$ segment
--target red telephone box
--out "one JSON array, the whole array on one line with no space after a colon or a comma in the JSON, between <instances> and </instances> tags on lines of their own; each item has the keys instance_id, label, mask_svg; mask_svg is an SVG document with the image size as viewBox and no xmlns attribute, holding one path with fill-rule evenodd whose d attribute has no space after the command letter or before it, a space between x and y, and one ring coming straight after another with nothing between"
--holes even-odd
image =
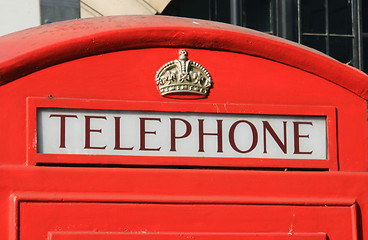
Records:
<instances>
[{"instance_id":1,"label":"red telephone box","mask_svg":"<svg viewBox=\"0 0 368 240\"><path fill-rule=\"evenodd\" d=\"M211 240L326 239L334 240L368 239L368 173L368 128L367 117L368 79L367 75L311 49L268 35L235 26L199 20L168 17L124 16L60 22L15 33L0 38L0 130L1 134L0 147L0 233L1 239L47 239L51 240L74 239L150 240L183 239Z\"/></svg>"}]
</instances>

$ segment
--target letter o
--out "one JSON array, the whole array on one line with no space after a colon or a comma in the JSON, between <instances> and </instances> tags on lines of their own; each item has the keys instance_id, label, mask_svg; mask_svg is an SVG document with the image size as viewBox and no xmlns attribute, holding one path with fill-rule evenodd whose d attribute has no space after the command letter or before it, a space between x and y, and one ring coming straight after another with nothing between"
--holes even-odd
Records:
<instances>
[{"instance_id":1,"label":"letter o","mask_svg":"<svg viewBox=\"0 0 368 240\"><path fill-rule=\"evenodd\" d=\"M229 141L232 148L236 151L240 153L247 153L253 151L256 146L258 142L258 135L256 127L250 122L245 120L240 120L236 122L230 127L229 136ZM243 151L239 149L236 145L234 136L235 132L235 128L241 123L245 123L249 125L251 129L252 133L253 141L251 147L247 150Z\"/></svg>"}]
</instances>

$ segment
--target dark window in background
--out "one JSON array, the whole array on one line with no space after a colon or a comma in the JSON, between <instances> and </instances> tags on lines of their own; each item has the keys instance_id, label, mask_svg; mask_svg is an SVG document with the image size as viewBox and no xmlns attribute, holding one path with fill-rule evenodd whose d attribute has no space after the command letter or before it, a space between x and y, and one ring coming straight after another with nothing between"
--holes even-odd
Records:
<instances>
[{"instance_id":1,"label":"dark window in background","mask_svg":"<svg viewBox=\"0 0 368 240\"><path fill-rule=\"evenodd\" d=\"M364 0L362 2L362 11L361 9L362 15L363 31L363 32L368 33L368 21L367 23L368 19L368 1Z\"/></svg>"},{"instance_id":2,"label":"dark window in background","mask_svg":"<svg viewBox=\"0 0 368 240\"><path fill-rule=\"evenodd\" d=\"M332 0L334 1L329 0L328 2L329 4L328 8L329 24L329 29L331 33L338 34L352 34L352 6L351 1L347 0Z\"/></svg>"},{"instance_id":3,"label":"dark window in background","mask_svg":"<svg viewBox=\"0 0 368 240\"><path fill-rule=\"evenodd\" d=\"M230 6L228 1L218 0L172 0L168 5L161 14L166 15L184 17L194 18L201 19L230 23Z\"/></svg>"},{"instance_id":4,"label":"dark window in background","mask_svg":"<svg viewBox=\"0 0 368 240\"><path fill-rule=\"evenodd\" d=\"M255 29L259 31L270 33L274 33L271 29L271 1L269 0L243 0L242 3L242 14L241 16L242 22L241 26L244 26L250 28Z\"/></svg>"},{"instance_id":5,"label":"dark window in background","mask_svg":"<svg viewBox=\"0 0 368 240\"><path fill-rule=\"evenodd\" d=\"M46 24L48 23L60 21L73 19L80 18L80 0L41 0L40 2L41 16L41 24Z\"/></svg>"},{"instance_id":6,"label":"dark window in background","mask_svg":"<svg viewBox=\"0 0 368 240\"><path fill-rule=\"evenodd\" d=\"M162 14L167 15L197 18L237 24L241 26L250 28L282 37L290 40L295 41L323 52L342 62L356 67L368 72L368 0L229 0L172 0L169 5ZM359 19L362 25L361 30L358 23ZM235 10L231 6L235 6Z\"/></svg>"},{"instance_id":7,"label":"dark window in background","mask_svg":"<svg viewBox=\"0 0 368 240\"><path fill-rule=\"evenodd\" d=\"M368 37L365 37L363 40L363 64L364 68L363 71L368 74Z\"/></svg>"},{"instance_id":8,"label":"dark window in background","mask_svg":"<svg viewBox=\"0 0 368 240\"><path fill-rule=\"evenodd\" d=\"M330 37L329 42L329 51L330 51L329 55L334 58L339 60L340 62L345 63L352 65L353 57L353 40L352 38L334 37Z\"/></svg>"},{"instance_id":9,"label":"dark window in background","mask_svg":"<svg viewBox=\"0 0 368 240\"><path fill-rule=\"evenodd\" d=\"M319 1L311 0L302 0L300 5L301 13L301 31L303 32L314 33L326 33L326 17L325 4L324 0L317 0Z\"/></svg>"},{"instance_id":10,"label":"dark window in background","mask_svg":"<svg viewBox=\"0 0 368 240\"><path fill-rule=\"evenodd\" d=\"M229 1L217 0L210 0L210 20L223 22L226 23L230 23L230 6L228 2Z\"/></svg>"},{"instance_id":11,"label":"dark window in background","mask_svg":"<svg viewBox=\"0 0 368 240\"><path fill-rule=\"evenodd\" d=\"M317 49L317 50L325 53L326 51L326 37L320 36L303 36L301 41L302 43L303 44L312 48Z\"/></svg>"},{"instance_id":12,"label":"dark window in background","mask_svg":"<svg viewBox=\"0 0 368 240\"><path fill-rule=\"evenodd\" d=\"M352 22L354 17L352 9L352 0L299 0L300 22L299 42L303 44L316 49L329 55L343 63L347 63L359 67L359 62L358 57L354 57L353 49L359 40L357 34L354 34Z\"/></svg>"},{"instance_id":13,"label":"dark window in background","mask_svg":"<svg viewBox=\"0 0 368 240\"><path fill-rule=\"evenodd\" d=\"M363 69L367 74L368 72L368 2L367 0L363 0L362 3L362 7L361 11L362 15L362 27L363 31L362 36L363 42L362 46L363 50Z\"/></svg>"}]
</instances>

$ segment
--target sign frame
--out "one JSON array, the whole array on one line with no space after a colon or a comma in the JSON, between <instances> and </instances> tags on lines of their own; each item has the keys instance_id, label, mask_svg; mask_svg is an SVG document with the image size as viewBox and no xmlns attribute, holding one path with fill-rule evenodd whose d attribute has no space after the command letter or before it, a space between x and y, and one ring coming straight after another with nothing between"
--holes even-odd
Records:
<instances>
[{"instance_id":1,"label":"sign frame","mask_svg":"<svg viewBox=\"0 0 368 240\"><path fill-rule=\"evenodd\" d=\"M189 105L182 101L174 102L138 101L83 99L57 99L50 96L45 98L37 97L31 97L27 98L27 117L26 121L27 133L27 152L26 165L37 166L71 166L75 165L82 166L116 166L168 168L168 167L193 168L212 168L235 169L264 170L307 170L336 171L339 169L338 165L337 144L337 125L336 108L329 106L287 106L265 105L254 105L223 103L199 103ZM75 154L49 154L37 152L37 108L87 109L92 110L156 111L163 112L192 112L205 113L275 115L308 116L322 116L326 117L327 143L327 158L322 160L318 159L289 159L267 158L241 158L199 157L145 156L103 155Z\"/></svg>"}]
</instances>

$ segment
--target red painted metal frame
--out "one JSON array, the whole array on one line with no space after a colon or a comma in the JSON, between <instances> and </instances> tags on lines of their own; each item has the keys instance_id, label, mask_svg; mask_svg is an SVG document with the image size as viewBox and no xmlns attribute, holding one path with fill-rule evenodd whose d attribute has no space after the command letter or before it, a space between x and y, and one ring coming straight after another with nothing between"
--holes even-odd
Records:
<instances>
[{"instance_id":1,"label":"red painted metal frame","mask_svg":"<svg viewBox=\"0 0 368 240\"><path fill-rule=\"evenodd\" d=\"M333 171L338 171L337 142L336 111L335 107L311 107L289 106L259 105L223 104L211 104L207 103L203 104L190 105L183 103L155 102L143 102L95 100L58 99L42 98L27 98L27 130L28 134L27 153L27 165L36 165L37 163L80 164L110 164L133 165L165 165L190 166L242 167L273 168L286 168L321 169ZM69 154L49 154L37 153L37 108L89 109L100 110L123 110L173 112L223 113L248 114L277 115L316 116L326 116L327 139L327 160L307 159L274 159L240 158L188 157L162 157L128 156Z\"/></svg>"},{"instance_id":2,"label":"red painted metal frame","mask_svg":"<svg viewBox=\"0 0 368 240\"><path fill-rule=\"evenodd\" d=\"M5 132L4 143L9 135L13 138L4 147L3 159L16 155L7 164L12 166L0 166L0 239L20 240L21 222L29 227L27 238L44 231L41 227L48 223L48 219L39 218L40 226L34 225L34 220L50 209L58 213L62 212L57 206L73 205L71 213L78 217L103 205L133 204L146 206L145 210L150 211L149 205L186 205L186 209L181 216L195 216L198 205L220 206L229 208L211 208L211 212L203 218L199 231L204 231L207 222L212 224L212 229L230 233L231 224L227 222L217 222L211 218L219 210L232 221L244 218L244 212L228 211L231 207L249 205L291 207L290 212L276 211L282 217L276 218L288 224L276 223L271 229L281 232L287 232L294 212L307 225L319 230L319 223L323 226L320 232L333 233L332 239L367 239L368 220L367 216L368 208L368 177L365 163L355 163L366 161L365 148L353 148L355 152L345 149L339 160L337 129L339 125L340 143L354 145L350 130L355 130L353 136L362 136L358 141L364 141L367 130L362 119L366 120L365 104L368 97L368 77L355 69L337 62L315 51L271 36L234 26L198 20L166 17L133 17L129 16L94 19L57 23L16 33L0 38L0 85L4 84L2 129L6 130L9 123L13 131ZM299 159L276 159L161 157L37 154L37 108L50 108L192 112L322 116L326 117L328 145L328 160ZM296 68L320 77L320 81L329 81L349 91L336 105L331 101L321 101L329 95L307 101L308 94L299 106L292 106L294 97L287 97L284 105L273 106L272 97L266 98L270 105L227 104L234 98L224 98L226 91L214 98L205 99L206 103L182 102L160 98L158 92L145 91L144 102L138 96L130 101L110 100L105 99L122 99L119 90L110 93L109 88L93 100L95 92L91 92L81 99L71 99L85 90L81 81L71 95L67 87L51 91L58 99L37 96L47 96L52 86L47 86L38 91L38 84L48 81L53 84L63 79L49 80L57 73L60 62L70 66L58 71L79 71L81 64L87 69L85 64L94 59L92 67L99 65L97 58L107 66L112 57L120 51L127 50L158 48L155 54L169 54L164 48L180 48L235 53L256 56ZM243 169L232 170L163 169L182 165L201 167L238 167ZM320 223L315 217L324 214L324 210L338 208L337 219ZM309 171L243 171L249 168L292 168L302 170L330 170L330 172ZM238 229L240 231L264 224L249 217ZM78 221L69 218L71 225L49 230L56 236L56 231L66 232L70 226L78 231ZM112 217L106 224L120 226L123 217L135 217L125 213ZM306 206L318 207L318 214L311 216ZM107 214L103 211L91 213L94 220ZM344 117L350 113L357 114L361 121L352 121L355 116ZM157 212L158 219L163 221L165 212ZM130 224L138 229L143 225L139 221ZM51 215L50 221L58 221L60 215ZM5 114L6 110L15 114L14 120ZM153 75L156 68L151 67L145 72ZM144 169L146 165L157 165L155 169ZM25 219L24 209L32 209ZM93 231L97 221L87 226ZM15 155L20 145L23 154ZM25 161L28 166L14 165ZM93 84L99 83L102 79L94 79ZM341 231L335 226L346 226ZM264 216L272 216L267 212L263 211ZM342 169L348 171L339 171L339 161ZM362 172L350 172L351 168ZM266 94L273 93L269 87ZM365 132L359 135L360 127ZM64 226L70 223L63 219ZM126 165L136 165L133 169ZM351 108L356 111L344 111ZM44 167L48 164L56 167ZM7 108L8 101L13 101ZM208 55L203 51L202 57Z\"/></svg>"},{"instance_id":3,"label":"red painted metal frame","mask_svg":"<svg viewBox=\"0 0 368 240\"><path fill-rule=\"evenodd\" d=\"M316 172L272 172L195 170L159 169L155 171L148 169L107 169L75 168L34 168L22 166L0 167L0 186L4 189L0 203L1 208L10 214L6 221L4 220L0 228L2 230L7 226L10 234L7 239L17 240L20 229L20 218L25 215L20 210L21 204L46 204L51 207L55 202L55 210L59 209L56 204L109 204L165 204L170 205L181 204L189 207L202 204L229 206L239 205L280 206L292 206L296 207L315 206L322 210L329 207L345 207L350 208L350 218L346 220L352 223L350 235L344 235L343 239L362 239L361 231L368 223L364 213L368 207L366 202L367 192L361 191L362 187L366 185L368 180L366 173L332 172L328 174ZM229 225L219 223L219 232L223 226L229 229ZM330 229L334 229L333 224L325 223ZM67 226L61 227L58 231L65 231ZM6 232L0 231L0 236L6 236ZM310 219L311 224L315 226L314 220ZM305 215L299 212L299 218ZM36 218L38 214L31 216ZM57 214L53 218L58 219ZM89 228L94 229L93 224ZM45 219L40 220L46 223ZM300 223L295 225L300 227Z\"/></svg>"},{"instance_id":4,"label":"red painted metal frame","mask_svg":"<svg viewBox=\"0 0 368 240\"><path fill-rule=\"evenodd\" d=\"M326 240L327 238L326 233L295 234L291 234L285 233L286 234L276 233L216 233L179 233L118 233L100 232L96 233L88 232L83 233L83 232L72 233L62 232L49 232L49 240L105 240L107 236L111 240L155 240L159 239L166 240L185 240L189 239L208 240L224 240L222 239L231 240L285 240L289 239L298 240Z\"/></svg>"},{"instance_id":5,"label":"red painted metal frame","mask_svg":"<svg viewBox=\"0 0 368 240\"><path fill-rule=\"evenodd\" d=\"M2 100L0 106L6 111L18 110L12 121L4 117L0 120L3 134L9 135L9 140L3 140L3 162L7 164L24 164L26 156L25 150L32 146L31 139L26 147L24 126L25 98L29 96L46 96L52 93L56 98L111 99L125 99L124 95L115 86L123 86L128 100L138 100L142 99L166 102L179 100L163 98L155 91L154 74L164 63L177 57L177 48L189 48L194 60L211 63L215 79L225 79L222 83L216 80L208 98L202 102L229 102L257 104L259 102L271 104L280 99L280 105L331 106L337 109L332 124L338 125L338 145L335 141L337 128L329 128L329 134L335 134L331 147L339 147L339 160L332 164L303 161L314 168L324 168L332 170L363 171L367 169L367 148L366 101L368 94L368 77L363 73L306 47L251 30L225 24L197 20L157 16L153 17L143 16L119 17L80 20L52 24L8 35L0 38L0 84L7 84L2 87ZM266 77L256 85L257 91L253 99L241 100L242 95L246 96L246 88L238 87L237 82L245 83L239 75L232 83L233 88L224 88L229 73L225 76L218 64L222 61L237 61L237 69L242 59L246 61L268 62L274 64L274 68L266 70L252 67L257 70L268 73L267 77L272 77L272 71L278 71L278 64L281 72L288 72L286 84L298 84L297 78L291 81L293 74L298 74L304 84L301 90L307 93L300 96L286 90L283 98L276 94L277 99L273 99L273 88L268 86L264 92L260 91L262 84L268 85ZM117 64L125 55L132 64L142 56L156 56L149 59L147 68L141 68L142 77L139 81L139 86L152 86L142 88L142 95L126 88L121 79L109 78L109 83L99 89L99 84L104 84L105 77L109 75L104 71L114 71L125 68ZM330 82L346 93L342 98L335 90L333 96L324 93ZM246 165L250 167L274 167L271 160L259 160ZM287 167L303 167L287 160ZM309 88L305 87L309 77L314 84ZM78 72L75 82L70 77L73 71ZM187 104L192 106L199 103L188 99ZM65 82L54 75L68 76ZM338 153L333 152L328 157L333 160ZM12 151L17 144L21 147L21 151ZM136 164L135 157L129 157L131 164ZM253 82L257 75L255 70L252 74ZM30 157L28 163L34 164L34 158ZM156 164L166 164L164 158ZM322 87L318 89L317 75ZM125 75L124 71L117 71L124 76L132 75ZM240 165L234 162L229 167ZM226 68L230 69L231 64L227 63ZM96 164L96 157L90 159ZM89 72L91 68L99 70ZM338 99L336 105L332 99ZM176 159L180 162L188 159ZM217 60L216 55L223 56ZM12 129L18 129L15 134ZM84 70L79 72L82 65ZM115 67L108 68L109 64Z\"/></svg>"},{"instance_id":6,"label":"red painted metal frame","mask_svg":"<svg viewBox=\"0 0 368 240\"><path fill-rule=\"evenodd\" d=\"M197 196L193 198L183 198L179 196L165 197L160 197L146 196L142 197L138 195L134 196L124 195L106 195L102 196L90 195L83 193L76 193L72 194L68 193L49 194L32 192L23 193L19 192L13 194L11 197L11 211L14 215L10 215L10 236L14 236L14 239L19 240L20 229L21 205L25 203L30 204L35 203L40 204L44 203L49 204L55 203L55 205L64 203L77 204L140 204L145 205L149 204L158 205L186 205L196 206L206 205L211 206L217 205L218 207L225 206L255 206L274 207L278 206L295 207L321 207L325 208L328 206L333 207L350 209L351 221L355 225L357 217L357 207L354 201L346 199L341 199L337 201L323 200L325 201L309 199L285 199L284 201L280 201L280 199L242 198L238 199L230 198L209 197L203 196ZM353 226L352 240L356 240L358 235L357 231Z\"/></svg>"},{"instance_id":7,"label":"red painted metal frame","mask_svg":"<svg viewBox=\"0 0 368 240\"><path fill-rule=\"evenodd\" d=\"M342 64L327 56L315 50L290 41L252 30L232 25L195 19L170 17L166 16L115 16L101 18L97 20L93 18L74 21L69 21L54 23L7 35L0 39L0 85L8 83L21 77L42 69L65 62L85 57L106 53L132 49L168 47L193 48L234 52L256 56L285 64L311 73L336 84L367 100L368 96L368 78L364 73L348 65Z\"/></svg>"}]
</instances>

